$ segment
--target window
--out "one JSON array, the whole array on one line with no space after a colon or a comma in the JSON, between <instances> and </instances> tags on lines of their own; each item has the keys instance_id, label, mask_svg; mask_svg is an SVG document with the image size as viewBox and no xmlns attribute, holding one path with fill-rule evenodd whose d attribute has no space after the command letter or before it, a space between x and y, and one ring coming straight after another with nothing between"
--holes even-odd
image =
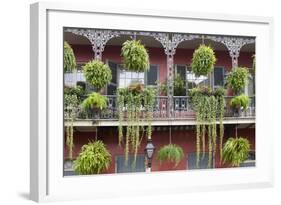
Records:
<instances>
[{"instance_id":1,"label":"window","mask_svg":"<svg viewBox=\"0 0 281 205\"><path fill-rule=\"evenodd\" d=\"M69 72L65 72L64 75L64 81L66 86L74 86L78 83L76 82L84 82L86 81L84 76L82 72L82 66L86 64L83 62L77 62L77 66L75 71Z\"/></svg>"},{"instance_id":2,"label":"window","mask_svg":"<svg viewBox=\"0 0 281 205\"><path fill-rule=\"evenodd\" d=\"M248 83L245 87L245 94L249 96L250 97L254 96L255 94L254 79L254 77L250 74L248 78Z\"/></svg>"},{"instance_id":3,"label":"window","mask_svg":"<svg viewBox=\"0 0 281 205\"><path fill-rule=\"evenodd\" d=\"M198 168L196 167L197 157L197 153L188 153L187 161L188 163L187 162L188 167L186 168L190 169L207 169L208 167L209 154L207 153L206 152L203 158L203 153L200 153L200 157L199 166Z\"/></svg>"},{"instance_id":4,"label":"window","mask_svg":"<svg viewBox=\"0 0 281 205\"><path fill-rule=\"evenodd\" d=\"M159 81L159 67L156 65L150 65L150 67L149 71L146 72L146 85L152 86L156 86L157 84L158 79Z\"/></svg>"},{"instance_id":5,"label":"window","mask_svg":"<svg viewBox=\"0 0 281 205\"><path fill-rule=\"evenodd\" d=\"M122 88L126 87L133 83L140 83L144 84L144 74L143 72L137 73L139 72L133 72L120 69L119 77L119 87ZM118 67L120 68L120 66Z\"/></svg>"},{"instance_id":6,"label":"window","mask_svg":"<svg viewBox=\"0 0 281 205\"><path fill-rule=\"evenodd\" d=\"M150 69L146 73L144 72L137 72L127 71L123 69L121 65L118 65L119 71L119 87L122 88L126 87L133 83L138 83L145 84L151 86L155 86L157 85L156 81L158 81L159 77L159 67L156 65L150 65Z\"/></svg>"},{"instance_id":7,"label":"window","mask_svg":"<svg viewBox=\"0 0 281 205\"><path fill-rule=\"evenodd\" d=\"M216 88L220 86L224 86L224 75L225 75L223 67L215 67L213 73L211 74L211 78L209 77L204 76L196 77L194 73L192 71L191 67L187 67L186 72L187 88L190 89L191 89L197 86L198 85L211 85L211 87Z\"/></svg>"},{"instance_id":8,"label":"window","mask_svg":"<svg viewBox=\"0 0 281 205\"><path fill-rule=\"evenodd\" d=\"M213 79L214 83L214 86L215 88L220 86L224 86L224 68L220 67L216 67L215 66L213 75L214 81Z\"/></svg>"},{"instance_id":9,"label":"window","mask_svg":"<svg viewBox=\"0 0 281 205\"><path fill-rule=\"evenodd\" d=\"M121 173L138 172L145 172L145 156L143 155L137 155L135 167L133 165L135 155L129 155L128 158L128 162L126 166L125 161L125 156L123 155L118 155L120 156L116 156L116 173Z\"/></svg>"},{"instance_id":10,"label":"window","mask_svg":"<svg viewBox=\"0 0 281 205\"><path fill-rule=\"evenodd\" d=\"M114 95L116 94L117 86L117 78L118 68L118 64L114 62L110 61L107 62L109 67L110 67L112 75L112 79L110 83L108 84L107 89L107 95Z\"/></svg>"}]
</instances>

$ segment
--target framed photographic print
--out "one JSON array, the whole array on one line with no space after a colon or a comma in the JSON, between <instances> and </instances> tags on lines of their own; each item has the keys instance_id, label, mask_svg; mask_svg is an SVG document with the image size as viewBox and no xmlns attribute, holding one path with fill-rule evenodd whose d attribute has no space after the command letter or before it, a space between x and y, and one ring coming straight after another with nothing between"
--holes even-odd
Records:
<instances>
[{"instance_id":1,"label":"framed photographic print","mask_svg":"<svg viewBox=\"0 0 281 205\"><path fill-rule=\"evenodd\" d=\"M36 3L31 6L31 172L31 199L37 201L62 200L136 195L141 194L182 192L207 190L272 186L273 180L272 145L273 141L269 122L271 117L264 107L270 107L269 94L271 70L272 18L197 13L177 11L139 10L115 8L99 8L89 5L81 5L49 3Z\"/></svg>"}]
</instances>

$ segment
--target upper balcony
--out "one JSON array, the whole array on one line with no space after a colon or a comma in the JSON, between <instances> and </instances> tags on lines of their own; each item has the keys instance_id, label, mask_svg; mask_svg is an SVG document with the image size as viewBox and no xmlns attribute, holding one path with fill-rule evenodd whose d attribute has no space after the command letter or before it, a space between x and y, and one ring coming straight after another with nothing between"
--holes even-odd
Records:
<instances>
[{"instance_id":1,"label":"upper balcony","mask_svg":"<svg viewBox=\"0 0 281 205\"><path fill-rule=\"evenodd\" d=\"M172 116L169 116L167 111L168 105L168 96L157 96L154 104L153 111L153 120L152 125L164 126L171 125L196 125L195 117L195 113L191 106L190 101L188 96L173 96L173 102L174 108L172 111ZM91 110L85 111L78 107L75 118L74 126L118 126L118 121L117 98L115 95L107 95L108 100L108 104L107 108L101 111L97 111ZM229 105L230 100L233 96L226 96L225 99L225 115L224 122L225 124L248 123L255 123L255 96L249 97L249 107L244 111L239 114L235 113ZM124 107L123 110L126 118L126 107Z\"/></svg>"}]
</instances>

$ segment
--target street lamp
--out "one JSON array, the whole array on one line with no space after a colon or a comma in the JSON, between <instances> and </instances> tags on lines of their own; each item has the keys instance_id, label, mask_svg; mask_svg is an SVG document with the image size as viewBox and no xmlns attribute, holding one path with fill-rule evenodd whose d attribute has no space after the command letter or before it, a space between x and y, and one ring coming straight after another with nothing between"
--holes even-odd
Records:
<instances>
[{"instance_id":1,"label":"street lamp","mask_svg":"<svg viewBox=\"0 0 281 205\"><path fill-rule=\"evenodd\" d=\"M147 172L151 172L151 164L153 163L151 163L153 155L155 148L153 144L152 145L152 141L153 140L149 139L147 140L147 144L144 151L145 151L145 154L148 160L147 168Z\"/></svg>"}]
</instances>

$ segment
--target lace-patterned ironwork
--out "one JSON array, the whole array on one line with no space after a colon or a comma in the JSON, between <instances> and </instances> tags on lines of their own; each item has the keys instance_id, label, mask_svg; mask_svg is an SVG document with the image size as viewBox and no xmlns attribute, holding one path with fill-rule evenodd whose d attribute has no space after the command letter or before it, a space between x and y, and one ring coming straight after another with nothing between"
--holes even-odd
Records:
<instances>
[{"instance_id":1,"label":"lace-patterned ironwork","mask_svg":"<svg viewBox=\"0 0 281 205\"><path fill-rule=\"evenodd\" d=\"M107 42L112 38L120 36L120 32L118 31L105 30L87 29L75 29L69 28L64 31L71 32L77 35L81 35L87 38L91 43L92 49L95 55L95 59L102 59L102 53Z\"/></svg>"},{"instance_id":2,"label":"lace-patterned ironwork","mask_svg":"<svg viewBox=\"0 0 281 205\"><path fill-rule=\"evenodd\" d=\"M238 66L238 58L240 54L240 51L243 46L247 44L255 43L255 39L253 38L232 37L224 36L206 36L206 38L214 41L217 42L223 43L227 48L229 52L229 54L232 60L232 66L233 68Z\"/></svg>"},{"instance_id":3,"label":"lace-patterned ironwork","mask_svg":"<svg viewBox=\"0 0 281 205\"><path fill-rule=\"evenodd\" d=\"M201 39L203 35L191 34L173 34L161 32L153 32L131 31L110 30L94 29L70 28L66 28L65 31L69 32L86 37L91 43L92 48L96 59L102 59L102 54L107 43L111 38L119 37L124 35L131 36L132 39L136 39L137 36L146 36L153 37L156 41L160 42L163 47L165 53L167 57L167 94L168 98L167 107L168 116L172 117L174 112L173 89L174 62L174 55L176 54L176 50L179 44L184 41L192 40L197 39ZM203 38L222 43L227 47L230 56L232 60L232 66L234 67L238 66L238 58L242 47L247 44L254 43L256 39L252 38L234 37L222 36L218 36L208 35Z\"/></svg>"}]
</instances>

